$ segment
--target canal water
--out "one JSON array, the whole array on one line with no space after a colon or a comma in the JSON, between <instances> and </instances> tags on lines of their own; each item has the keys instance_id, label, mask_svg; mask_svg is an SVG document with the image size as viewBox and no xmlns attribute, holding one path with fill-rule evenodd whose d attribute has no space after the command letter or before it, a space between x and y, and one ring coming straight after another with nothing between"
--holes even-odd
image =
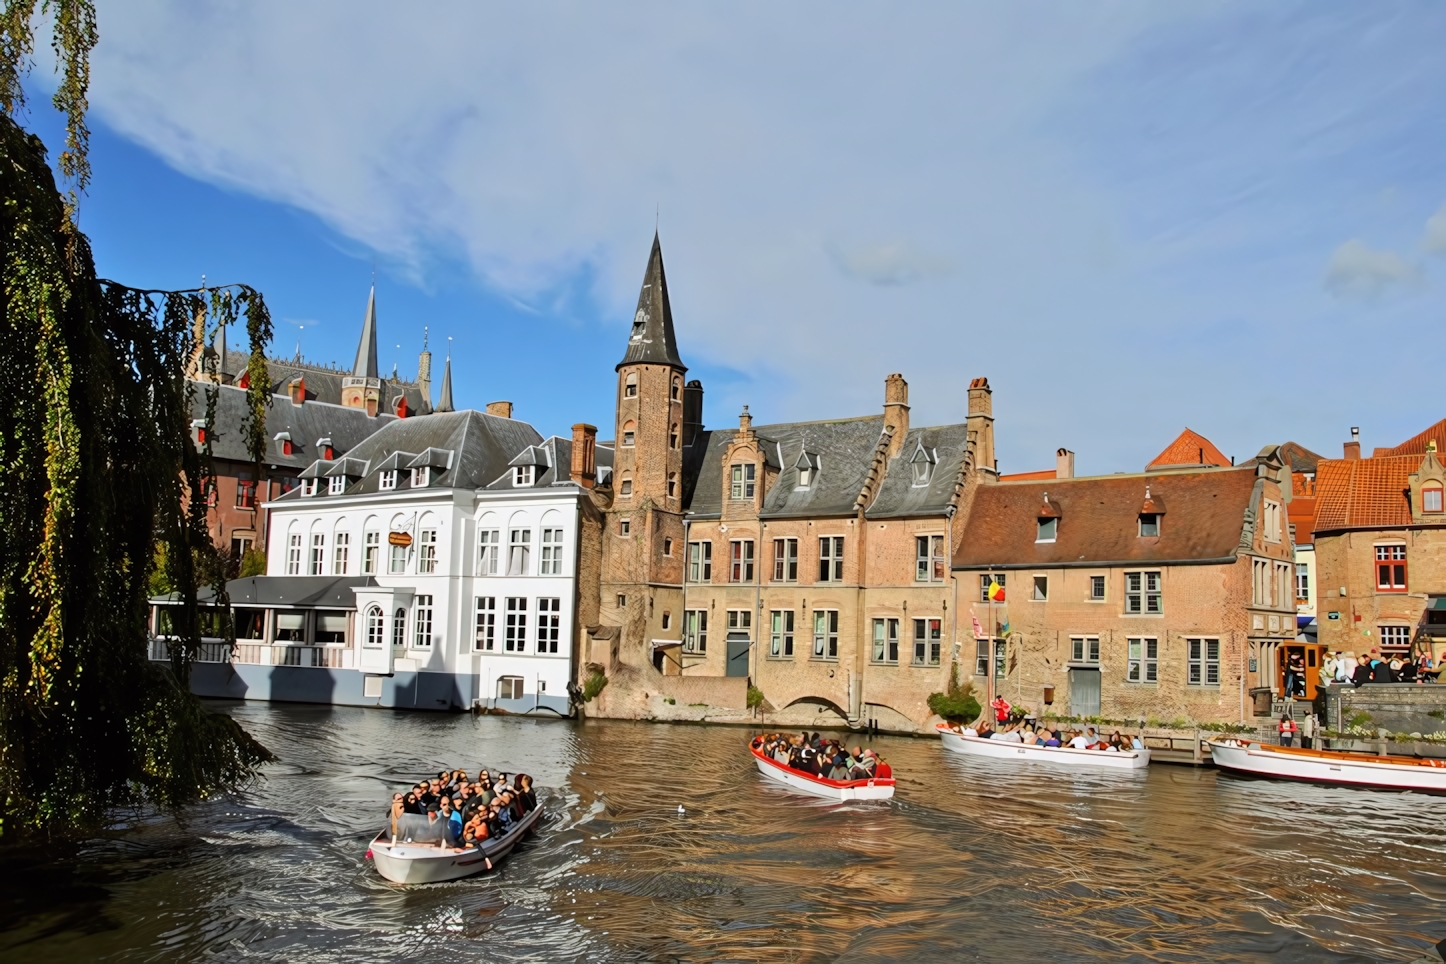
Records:
<instances>
[{"instance_id":1,"label":"canal water","mask_svg":"<svg viewBox=\"0 0 1446 964\"><path fill-rule=\"evenodd\" d=\"M181 818L143 817L74 853L0 853L0 959L35 961L687 961L1409 961L1446 934L1446 821L1438 800L1418 795L1322 788L1233 778L1210 771L1156 764L1143 773L1082 774L959 758L930 740L881 737L875 743L900 777L894 802L834 806L767 785L752 766L743 729L637 723L550 721L251 703L220 704L280 757L254 789L189 809ZM548 811L543 831L492 875L450 884L403 888L382 881L363 855L392 791L449 765L475 772L479 765L535 775Z\"/></svg>"}]
</instances>

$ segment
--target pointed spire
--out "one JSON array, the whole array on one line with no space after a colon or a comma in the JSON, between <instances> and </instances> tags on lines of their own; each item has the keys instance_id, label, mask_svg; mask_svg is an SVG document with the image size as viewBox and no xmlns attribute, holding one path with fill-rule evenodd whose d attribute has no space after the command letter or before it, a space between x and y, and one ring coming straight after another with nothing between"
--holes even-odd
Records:
<instances>
[{"instance_id":1,"label":"pointed spire","mask_svg":"<svg viewBox=\"0 0 1446 964\"><path fill-rule=\"evenodd\" d=\"M439 413L455 411L453 404L452 391L452 382L450 362L450 352L445 363L441 386L439 403L434 411Z\"/></svg>"},{"instance_id":2,"label":"pointed spire","mask_svg":"<svg viewBox=\"0 0 1446 964\"><path fill-rule=\"evenodd\" d=\"M376 317L375 304L375 287L373 283L370 291L363 329L352 374L361 377L378 378Z\"/></svg>"},{"instance_id":3,"label":"pointed spire","mask_svg":"<svg viewBox=\"0 0 1446 964\"><path fill-rule=\"evenodd\" d=\"M656 231L632 327L626 354L617 367L634 363L671 365L681 372L687 371L678 353L659 238Z\"/></svg>"}]
</instances>

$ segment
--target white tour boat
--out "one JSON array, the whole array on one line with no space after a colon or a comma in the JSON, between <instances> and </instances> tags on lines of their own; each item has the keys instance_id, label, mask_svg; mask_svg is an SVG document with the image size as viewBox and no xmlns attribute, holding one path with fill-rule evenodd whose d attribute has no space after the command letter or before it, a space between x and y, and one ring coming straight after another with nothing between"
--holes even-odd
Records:
<instances>
[{"instance_id":1,"label":"white tour boat","mask_svg":"<svg viewBox=\"0 0 1446 964\"><path fill-rule=\"evenodd\" d=\"M878 777L866 780L837 781L815 776L793 769L770 758L754 744L750 748L760 772L765 776L795 790L832 800L842 802L858 800L886 800L893 797L895 790L895 781L892 776Z\"/></svg>"},{"instance_id":2,"label":"white tour boat","mask_svg":"<svg viewBox=\"0 0 1446 964\"><path fill-rule=\"evenodd\" d=\"M962 754L1020 762L1118 769L1139 769L1149 766L1151 750L1106 751L1077 749L1066 747L1049 747L964 735L943 722L935 726L945 748Z\"/></svg>"},{"instance_id":3,"label":"white tour boat","mask_svg":"<svg viewBox=\"0 0 1446 964\"><path fill-rule=\"evenodd\" d=\"M1208 743L1216 767L1232 772L1273 778L1366 787L1446 793L1446 761L1356 754L1339 751L1285 747L1237 739L1222 739Z\"/></svg>"},{"instance_id":4,"label":"white tour boat","mask_svg":"<svg viewBox=\"0 0 1446 964\"><path fill-rule=\"evenodd\" d=\"M389 828L384 829L371 844L367 854L374 862L379 873L389 881L405 884L432 883L456 880L477 874L495 866L510 853L541 817L543 808L540 804L525 815L510 832L494 840L487 840L480 849L465 849L440 846L436 844L403 840L393 843Z\"/></svg>"}]
</instances>

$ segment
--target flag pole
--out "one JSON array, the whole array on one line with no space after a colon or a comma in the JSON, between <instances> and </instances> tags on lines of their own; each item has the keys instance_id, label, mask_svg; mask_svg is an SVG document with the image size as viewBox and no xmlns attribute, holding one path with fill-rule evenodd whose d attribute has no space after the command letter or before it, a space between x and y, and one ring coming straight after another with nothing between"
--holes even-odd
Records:
<instances>
[{"instance_id":1,"label":"flag pole","mask_svg":"<svg viewBox=\"0 0 1446 964\"><path fill-rule=\"evenodd\" d=\"M990 582L986 590L987 599L987 611L986 640L988 657L986 670L988 679L988 686L987 691L989 703L988 712L996 718L990 724L997 722L997 714L993 706L995 699L995 682L996 670L994 641L993 592L994 581L992 571L989 575Z\"/></svg>"}]
</instances>

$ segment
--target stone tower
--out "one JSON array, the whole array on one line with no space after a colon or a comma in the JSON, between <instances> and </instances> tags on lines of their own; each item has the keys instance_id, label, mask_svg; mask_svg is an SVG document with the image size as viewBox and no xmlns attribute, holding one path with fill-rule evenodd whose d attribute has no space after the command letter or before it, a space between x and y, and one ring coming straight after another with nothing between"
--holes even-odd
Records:
<instances>
[{"instance_id":1,"label":"stone tower","mask_svg":"<svg viewBox=\"0 0 1446 964\"><path fill-rule=\"evenodd\" d=\"M617 366L616 444L603 556L601 622L622 627L620 659L635 666L650 660L651 640L679 640L681 621L681 588L685 550L682 511L686 368L678 352L659 238L655 235L624 356Z\"/></svg>"}]
</instances>

